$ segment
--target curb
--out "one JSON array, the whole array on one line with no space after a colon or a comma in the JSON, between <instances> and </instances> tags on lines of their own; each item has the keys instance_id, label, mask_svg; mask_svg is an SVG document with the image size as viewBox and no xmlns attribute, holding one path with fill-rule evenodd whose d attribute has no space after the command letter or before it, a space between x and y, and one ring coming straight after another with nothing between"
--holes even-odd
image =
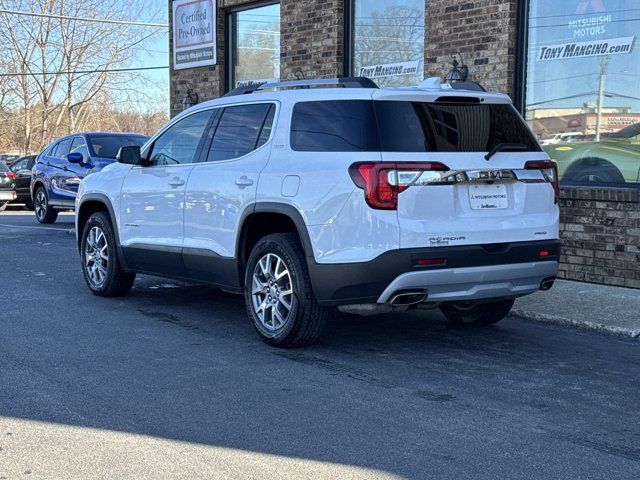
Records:
<instances>
[{"instance_id":1,"label":"curb","mask_svg":"<svg viewBox=\"0 0 640 480\"><path fill-rule=\"evenodd\" d=\"M583 320L577 320L554 315L532 313L519 309L515 309L511 311L510 315L527 320L531 320L543 323L549 323L559 325L575 327L582 329L596 331L607 334L625 338L640 339L640 326L636 328L629 328L597 323Z\"/></svg>"}]
</instances>

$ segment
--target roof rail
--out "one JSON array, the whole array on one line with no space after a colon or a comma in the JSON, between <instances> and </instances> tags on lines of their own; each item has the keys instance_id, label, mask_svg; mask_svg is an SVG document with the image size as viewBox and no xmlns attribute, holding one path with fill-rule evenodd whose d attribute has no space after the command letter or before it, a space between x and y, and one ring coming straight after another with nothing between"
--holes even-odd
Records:
<instances>
[{"instance_id":1,"label":"roof rail","mask_svg":"<svg viewBox=\"0 0 640 480\"><path fill-rule=\"evenodd\" d=\"M307 88L327 86L335 86L345 88L378 88L378 85L371 79L364 77L341 77L337 78L314 79L306 80L301 80L285 81L257 84L243 87L239 87L228 92L224 97L253 93L257 91L273 90L295 88Z\"/></svg>"},{"instance_id":2,"label":"roof rail","mask_svg":"<svg viewBox=\"0 0 640 480\"><path fill-rule=\"evenodd\" d=\"M227 92L223 97L227 97L246 94L252 93L257 90L260 86L264 84L265 83L260 83L262 84L253 84L251 85L238 87Z\"/></svg>"}]
</instances>

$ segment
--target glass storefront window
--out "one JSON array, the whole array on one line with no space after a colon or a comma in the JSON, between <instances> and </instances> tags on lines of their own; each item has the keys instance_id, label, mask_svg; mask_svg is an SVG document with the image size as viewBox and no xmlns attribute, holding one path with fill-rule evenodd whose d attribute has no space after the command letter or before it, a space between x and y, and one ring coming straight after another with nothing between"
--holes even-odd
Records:
<instances>
[{"instance_id":1,"label":"glass storefront window","mask_svg":"<svg viewBox=\"0 0 640 480\"><path fill-rule=\"evenodd\" d=\"M558 163L560 180L566 184L638 184L640 177L640 55L637 36L640 31L640 2L636 0L530 0L528 40L526 96L526 118L544 148Z\"/></svg>"},{"instance_id":2,"label":"glass storefront window","mask_svg":"<svg viewBox=\"0 0 640 480\"><path fill-rule=\"evenodd\" d=\"M230 88L271 81L276 81L280 75L280 4L273 4L230 13L229 17L230 61L229 84Z\"/></svg>"},{"instance_id":3,"label":"glass storefront window","mask_svg":"<svg viewBox=\"0 0 640 480\"><path fill-rule=\"evenodd\" d=\"M352 75L372 78L380 85L416 85L423 80L424 65L425 25L425 0L352 0Z\"/></svg>"}]
</instances>

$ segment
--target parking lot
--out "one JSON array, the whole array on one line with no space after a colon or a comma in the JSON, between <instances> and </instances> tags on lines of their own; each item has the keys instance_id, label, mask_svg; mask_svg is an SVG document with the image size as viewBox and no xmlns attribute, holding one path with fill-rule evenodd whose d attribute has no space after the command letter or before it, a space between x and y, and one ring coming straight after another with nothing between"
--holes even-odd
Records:
<instances>
[{"instance_id":1,"label":"parking lot","mask_svg":"<svg viewBox=\"0 0 640 480\"><path fill-rule=\"evenodd\" d=\"M456 328L435 311L362 318L335 313L320 343L307 349L279 350L261 343L246 319L242 298L203 286L139 275L131 295L116 300L92 296L83 283L73 233L73 216L64 214L53 226L39 226L31 213L0 213L0 479L29 478L510 478L636 478L640 464L640 427L636 408L640 402L640 350L637 341L511 318L492 328L472 330Z\"/></svg>"}]
</instances>

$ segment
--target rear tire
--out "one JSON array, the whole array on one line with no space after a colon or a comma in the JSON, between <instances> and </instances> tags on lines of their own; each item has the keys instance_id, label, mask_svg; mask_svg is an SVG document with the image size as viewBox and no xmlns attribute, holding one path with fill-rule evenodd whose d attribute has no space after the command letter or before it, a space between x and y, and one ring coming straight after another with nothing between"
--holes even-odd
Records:
<instances>
[{"instance_id":1,"label":"rear tire","mask_svg":"<svg viewBox=\"0 0 640 480\"><path fill-rule=\"evenodd\" d=\"M35 207L33 203L29 201L28 201L24 203L26 210L34 211Z\"/></svg>"},{"instance_id":2,"label":"rear tire","mask_svg":"<svg viewBox=\"0 0 640 480\"><path fill-rule=\"evenodd\" d=\"M497 323L506 317L510 312L515 300L511 299L486 303L462 302L457 302L445 303L440 306L440 309L446 318L452 322L460 325L477 327L486 326Z\"/></svg>"},{"instance_id":3,"label":"rear tire","mask_svg":"<svg viewBox=\"0 0 640 480\"><path fill-rule=\"evenodd\" d=\"M245 303L250 321L262 340L271 345L283 348L297 347L309 345L316 341L326 323L329 311L318 304L312 291L305 255L297 237L290 233L279 233L266 236L257 243L250 254L245 271L244 290Z\"/></svg>"},{"instance_id":4,"label":"rear tire","mask_svg":"<svg viewBox=\"0 0 640 480\"><path fill-rule=\"evenodd\" d=\"M85 281L90 290L96 295L106 297L114 297L126 295L132 288L136 274L125 272L119 260L116 241L110 219L105 212L97 212L90 216L83 230L80 251L82 270Z\"/></svg>"},{"instance_id":5,"label":"rear tire","mask_svg":"<svg viewBox=\"0 0 640 480\"><path fill-rule=\"evenodd\" d=\"M34 205L36 217L39 223L47 224L54 223L58 216L58 211L48 204L48 196L44 187L41 186L36 189L34 196Z\"/></svg>"}]
</instances>

